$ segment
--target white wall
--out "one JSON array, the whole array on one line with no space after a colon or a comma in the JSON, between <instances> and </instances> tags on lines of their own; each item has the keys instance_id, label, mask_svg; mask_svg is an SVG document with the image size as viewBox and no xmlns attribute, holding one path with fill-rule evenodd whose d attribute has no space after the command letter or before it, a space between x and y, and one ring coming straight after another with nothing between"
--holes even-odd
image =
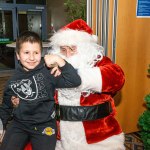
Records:
<instances>
[{"instance_id":1,"label":"white wall","mask_svg":"<svg viewBox=\"0 0 150 150\"><path fill-rule=\"evenodd\" d=\"M48 30L47 30L49 33L50 29L50 25L53 24L54 26L54 28L56 31L62 27L67 24L66 17L66 15L64 6L63 2L64 4L64 0L47 0L47 26Z\"/></svg>"}]
</instances>

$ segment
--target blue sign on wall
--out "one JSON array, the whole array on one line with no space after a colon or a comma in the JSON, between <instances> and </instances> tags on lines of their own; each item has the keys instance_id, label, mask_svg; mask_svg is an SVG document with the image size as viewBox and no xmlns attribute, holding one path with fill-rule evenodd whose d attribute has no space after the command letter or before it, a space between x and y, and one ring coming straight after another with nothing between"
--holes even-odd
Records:
<instances>
[{"instance_id":1,"label":"blue sign on wall","mask_svg":"<svg viewBox=\"0 0 150 150\"><path fill-rule=\"evenodd\" d=\"M137 0L137 12L136 13L137 17L150 17L150 0Z\"/></svg>"}]
</instances>

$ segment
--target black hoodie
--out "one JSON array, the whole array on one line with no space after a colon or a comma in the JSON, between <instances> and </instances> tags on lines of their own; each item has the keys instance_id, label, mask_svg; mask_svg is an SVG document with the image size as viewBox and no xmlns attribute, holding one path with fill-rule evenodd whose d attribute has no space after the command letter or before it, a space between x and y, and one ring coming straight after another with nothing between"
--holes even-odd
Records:
<instances>
[{"instance_id":1,"label":"black hoodie","mask_svg":"<svg viewBox=\"0 0 150 150\"><path fill-rule=\"evenodd\" d=\"M0 117L2 120L4 127L6 126L7 122L12 114L14 119L20 122L25 123L37 124L49 121L55 117L54 102L54 98L55 88L70 88L78 86L81 84L81 80L77 72L70 64L66 62L64 66L60 68L61 72L61 76L55 77L50 74L50 69L46 68L43 61L41 61L41 63L34 69L29 71L25 71L20 64L18 67L15 72L15 73L9 80L6 85L6 87L4 91L3 100L2 104L0 108ZM13 96L17 96L20 100L19 105L15 108L14 109L11 101L11 97Z\"/></svg>"}]
</instances>

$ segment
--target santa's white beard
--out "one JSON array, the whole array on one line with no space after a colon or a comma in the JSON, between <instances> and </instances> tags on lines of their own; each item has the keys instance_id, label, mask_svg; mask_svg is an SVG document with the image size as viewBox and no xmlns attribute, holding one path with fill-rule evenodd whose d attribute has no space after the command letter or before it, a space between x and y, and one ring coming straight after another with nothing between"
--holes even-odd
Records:
<instances>
[{"instance_id":1,"label":"santa's white beard","mask_svg":"<svg viewBox=\"0 0 150 150\"><path fill-rule=\"evenodd\" d=\"M91 66L90 67L88 63L87 65L87 59L82 56L82 55L78 53L79 54L75 54L75 55L68 58L65 58L68 63L69 63L76 69L87 67L89 66L90 68Z\"/></svg>"},{"instance_id":2,"label":"santa's white beard","mask_svg":"<svg viewBox=\"0 0 150 150\"><path fill-rule=\"evenodd\" d=\"M68 62L76 69L85 68L90 67L90 68L94 66L97 61L102 59L103 55L103 48L97 44L93 43L79 43L81 44L77 44L77 53L72 56L71 56L68 58L61 54L60 52L60 48L58 47L53 47L53 51L52 49L51 53L56 54L60 56Z\"/></svg>"}]
</instances>

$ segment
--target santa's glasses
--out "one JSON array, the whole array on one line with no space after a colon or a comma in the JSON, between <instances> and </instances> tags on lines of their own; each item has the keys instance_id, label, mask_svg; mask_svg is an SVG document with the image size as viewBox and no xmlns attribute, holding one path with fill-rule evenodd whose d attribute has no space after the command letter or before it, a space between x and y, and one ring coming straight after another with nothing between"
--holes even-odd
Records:
<instances>
[{"instance_id":1,"label":"santa's glasses","mask_svg":"<svg viewBox=\"0 0 150 150\"><path fill-rule=\"evenodd\" d=\"M77 53L77 47L75 46L60 46L60 53L64 55L69 55L67 56L72 55L73 55Z\"/></svg>"}]
</instances>

